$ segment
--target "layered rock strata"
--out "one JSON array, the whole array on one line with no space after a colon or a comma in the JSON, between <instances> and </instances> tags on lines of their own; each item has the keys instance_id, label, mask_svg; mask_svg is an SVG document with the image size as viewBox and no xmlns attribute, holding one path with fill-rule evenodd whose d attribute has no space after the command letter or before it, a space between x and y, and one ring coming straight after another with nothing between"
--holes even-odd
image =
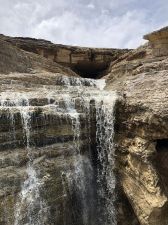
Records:
<instances>
[{"instance_id":1,"label":"layered rock strata","mask_svg":"<svg viewBox=\"0 0 168 225\"><path fill-rule=\"evenodd\" d=\"M153 32L144 36L144 40L145 39L149 41L151 45L153 50L153 54L156 56L164 56L168 55L168 27L165 27L161 29Z\"/></svg>"},{"instance_id":2,"label":"layered rock strata","mask_svg":"<svg viewBox=\"0 0 168 225\"><path fill-rule=\"evenodd\" d=\"M114 176L110 171L114 162L110 156L109 149L112 147L112 140L111 133L104 135L101 128L105 115L104 109L108 110L113 108L104 106L113 98L115 103L115 93L103 92L104 82L65 76L58 74L52 76L44 73L44 79L48 77L48 82L42 79L32 79L32 74L24 74L14 73L7 75L1 74L0 103L0 122L1 126L0 143L0 166L1 170L0 183L0 224L7 225L23 225L32 224L36 225L57 224L79 224L84 225L101 224L103 220L105 224L116 224L115 211L112 198L108 200L109 196L113 193L115 186L115 181ZM111 113L104 123L109 131L113 131L113 118ZM96 139L99 144L99 151L96 150ZM99 121L99 129L96 128L96 120ZM102 148L106 142L106 150ZM106 160L111 167L107 167Z\"/></svg>"},{"instance_id":3,"label":"layered rock strata","mask_svg":"<svg viewBox=\"0 0 168 225\"><path fill-rule=\"evenodd\" d=\"M50 60L58 63L62 65L70 68L81 76L84 77L95 78L103 75L101 74L106 72L111 61L113 61L123 54L130 51L127 49L109 49L89 48L79 47L54 44L48 41L40 39L24 38L13 38L2 35L1 34L0 38L8 42L17 47L26 51L35 53Z\"/></svg>"},{"instance_id":4,"label":"layered rock strata","mask_svg":"<svg viewBox=\"0 0 168 225\"><path fill-rule=\"evenodd\" d=\"M167 95L167 76L168 74L167 69L168 62L167 57L159 57L154 55L150 43L147 44L123 56L111 64L111 71L106 78L109 90L117 90L123 93L123 102L118 106L117 123L116 127L117 139L118 170L121 180L120 184L129 200L136 215L141 225L166 225L168 222L168 213L167 187L166 183L167 177L167 168L166 164L167 152L167 140L168 136L167 125L168 106Z\"/></svg>"},{"instance_id":5,"label":"layered rock strata","mask_svg":"<svg viewBox=\"0 0 168 225\"><path fill-rule=\"evenodd\" d=\"M79 76L74 72L72 71L68 68L62 66L55 62L53 62L37 55L22 50L14 46L0 38L0 47L1 45L0 52L0 73L4 73L6 74L15 72L22 73L29 73L36 74L41 72L45 72L53 74L54 73L61 73L68 76Z\"/></svg>"}]
</instances>

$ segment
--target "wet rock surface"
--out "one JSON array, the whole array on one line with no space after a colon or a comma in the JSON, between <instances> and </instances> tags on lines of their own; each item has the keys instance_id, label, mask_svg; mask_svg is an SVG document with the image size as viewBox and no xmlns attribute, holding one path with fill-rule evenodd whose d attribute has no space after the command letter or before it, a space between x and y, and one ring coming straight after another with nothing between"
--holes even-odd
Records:
<instances>
[{"instance_id":1,"label":"wet rock surface","mask_svg":"<svg viewBox=\"0 0 168 225\"><path fill-rule=\"evenodd\" d=\"M73 77L68 77L61 74L39 73L34 74L24 73L12 73L8 75L1 74L0 109L0 166L1 170L0 181L0 224L7 225L27 225L78 224L84 225L93 224L101 224L103 220L107 225L111 221L115 222L113 200L110 203L112 208L107 212L109 194L114 190L115 182L111 188L112 179L110 179L110 185L103 172L111 171L105 165L106 160L113 166L113 161L109 156L105 157L106 152L110 148L112 139L108 139L106 150L104 150L102 145L106 140L106 136L100 134L101 130L97 131L96 122L99 115L100 125L104 122L101 114L106 107L103 103L108 104L108 99L112 100L116 93L103 91L104 81L98 81ZM105 123L109 123L110 129L113 129L113 114L108 119ZM100 154L96 151L97 139L100 144L99 148ZM108 188L104 193L105 181ZM113 178L113 174L109 173L108 178ZM98 169L98 165L101 161L101 168ZM97 138L99 132L101 139ZM103 180L104 184L99 182ZM96 216L98 212L100 216Z\"/></svg>"}]
</instances>

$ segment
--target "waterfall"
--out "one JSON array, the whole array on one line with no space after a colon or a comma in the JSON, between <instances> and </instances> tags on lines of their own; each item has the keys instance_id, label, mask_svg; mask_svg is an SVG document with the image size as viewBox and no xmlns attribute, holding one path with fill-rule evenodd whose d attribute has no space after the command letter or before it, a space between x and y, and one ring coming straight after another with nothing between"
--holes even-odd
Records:
<instances>
[{"instance_id":1,"label":"waterfall","mask_svg":"<svg viewBox=\"0 0 168 225\"><path fill-rule=\"evenodd\" d=\"M87 96L81 91L83 82L87 80L88 84L89 82L91 86L96 86L99 90L103 90L105 85L104 80L95 81L87 79L83 79L75 80L70 82L67 77L63 82L68 87L74 83L78 86L77 90L82 102L82 104L84 111L88 118L88 125L90 126L90 120L89 116L90 108L90 101L94 99L96 111L96 139L97 143L98 163L97 181L98 185L98 192L100 208L102 209L101 203L104 205L103 210L103 218L100 219L100 224L111 225L117 225L115 205L114 204L116 199L115 192L116 179L114 174L115 160L114 135L115 108L115 104L117 99L117 95L115 91L111 93L104 91L101 95L97 96L87 95ZM83 161L80 154L80 122L79 115L76 111L72 120L74 135L74 146L78 154L76 157L76 162L74 174L72 175L75 180L75 184L80 192L82 196L83 212L83 224L88 225L88 212L86 198L86 192L85 188L87 180L85 182L86 175L84 171ZM91 168L90 161L87 165ZM67 104L69 107L73 103ZM90 173L94 172L90 168ZM72 177L68 179L72 181ZM74 106L73 111L74 113L75 108Z\"/></svg>"},{"instance_id":2,"label":"waterfall","mask_svg":"<svg viewBox=\"0 0 168 225\"><path fill-rule=\"evenodd\" d=\"M116 199L115 192L116 179L114 174L115 160L114 136L115 106L115 104L118 96L114 93L112 96L108 94L101 101L97 102L96 109L96 119L97 123L96 128L97 126L96 133L97 144L98 160L98 180L97 178L99 188L98 193L100 198L99 203L104 205L103 215L103 219L102 223L106 225L117 225L116 216L116 212L114 203Z\"/></svg>"},{"instance_id":3,"label":"waterfall","mask_svg":"<svg viewBox=\"0 0 168 225\"><path fill-rule=\"evenodd\" d=\"M51 225L49 219L52 215L45 199L41 194L41 190L44 186L43 179L39 176L39 172L35 162L36 158L35 154L36 150L36 145L32 140L32 120L36 110L40 110L43 115L44 124L47 119L46 111L62 120L63 117L70 125L73 138L70 142L69 146L72 157L70 162L67 162L66 168L61 170L61 178L63 189L62 193L65 200L63 203L64 211L66 211L66 199L75 197L76 205L72 205L73 217L73 224L86 225L117 225L115 206L115 199L116 201L115 190L116 180L114 172L115 163L114 132L115 110L115 104L117 97L116 92L108 92L104 90L105 84L105 80L96 80L70 77L65 77L61 75L57 80L55 86L48 89L44 86L35 91L30 90L12 93L8 91L1 93L0 99L1 109L6 110L10 123L13 139L15 139L15 131L16 127L15 114L19 113L22 126L22 130L24 142L27 154L26 177L21 186L21 188L15 208L15 220L13 225ZM39 105L32 106L32 102L38 98L42 98L42 103L38 103ZM92 147L93 144L97 154L93 156ZM62 223L69 225L68 219ZM81 147L85 145L85 152Z\"/></svg>"},{"instance_id":4,"label":"waterfall","mask_svg":"<svg viewBox=\"0 0 168 225\"><path fill-rule=\"evenodd\" d=\"M41 184L38 178L36 170L33 165L33 154L31 144L30 145L31 139L31 118L32 114L31 110L27 96L22 95L22 97L20 93L14 93L11 99L11 93L5 92L1 94L1 107L8 111L12 126L13 127L15 123L14 116L15 110L14 112L13 108L19 111L21 118L22 125L25 144L27 151L27 156L29 160L26 170L27 174L27 178L24 182L21 188L21 193L20 191L19 199L16 205L14 225L43 225L47 223L45 223L46 211L46 206L40 195L40 191L39 191ZM26 214L25 218L23 218L23 207L26 208Z\"/></svg>"},{"instance_id":5,"label":"waterfall","mask_svg":"<svg viewBox=\"0 0 168 225\"><path fill-rule=\"evenodd\" d=\"M79 105L81 109L82 107L84 111L85 112L83 113L88 115L88 111L90 106L89 99L82 98L81 95L84 83L88 82L87 83L87 85L91 86L95 86L97 84L91 80L80 79L78 78L70 80L69 78L63 78L62 83L68 88L69 92L68 94L64 95L64 98L67 114L71 121L73 133L73 141L74 155L73 153L74 161L73 165L74 169L70 172L64 174L68 183L68 190L72 195L75 188L76 193L80 193L81 194L77 197L80 199L80 206L82 213L82 219L83 225L88 225L89 223L89 206L87 200L87 194L88 190L87 189L88 183L91 183L93 170L92 172L92 167L90 159L87 158L81 154L81 148L80 144L81 140L81 123L80 119L81 113L79 113L75 107L77 101L79 100ZM70 92L70 87L73 86L77 93L77 97L75 99L71 99L69 94ZM89 171L91 178L89 178L87 173ZM87 121L89 122L89 117ZM88 138L90 138L89 135ZM92 191L91 189L90 192ZM86 170L87 167L87 171Z\"/></svg>"},{"instance_id":6,"label":"waterfall","mask_svg":"<svg viewBox=\"0 0 168 225\"><path fill-rule=\"evenodd\" d=\"M19 108L26 139L26 144L28 159L29 159L26 171L27 173L27 178L23 183L20 195L20 202L17 203L17 208L15 214L15 221L14 225L21 225L23 224L22 217L22 208L21 208L25 203L27 212L26 218L27 216L27 221L24 223L27 225L45 225L46 223L45 219L46 219L47 210L45 202L43 200L40 195L40 186L42 186L42 184L38 178L36 170L34 167L33 162L33 157L32 148L30 144L31 121L31 115L32 117L29 107L29 102L30 101L26 100L26 105L24 108L23 106Z\"/></svg>"}]
</instances>

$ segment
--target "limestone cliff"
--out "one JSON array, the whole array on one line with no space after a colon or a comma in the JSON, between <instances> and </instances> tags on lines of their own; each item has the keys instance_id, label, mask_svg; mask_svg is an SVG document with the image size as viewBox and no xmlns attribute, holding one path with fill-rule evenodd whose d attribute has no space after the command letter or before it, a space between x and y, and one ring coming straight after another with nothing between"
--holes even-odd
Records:
<instances>
[{"instance_id":1,"label":"limestone cliff","mask_svg":"<svg viewBox=\"0 0 168 225\"><path fill-rule=\"evenodd\" d=\"M121 185L131 204L140 223L144 225L164 225L168 224L168 207L167 176L167 154L168 132L167 128L168 102L167 97L168 91L167 87L168 83L168 62L167 55L163 56L163 54L155 56L155 50L150 42L126 54L116 61L111 63L111 72L106 76L107 82L107 87L109 90L114 89L123 93L124 104L122 103L118 109L117 121L117 151L119 174L121 178ZM159 31L158 37L162 37L161 31ZM157 37L157 31L153 34ZM160 39L155 40L159 43Z\"/></svg>"},{"instance_id":2,"label":"limestone cliff","mask_svg":"<svg viewBox=\"0 0 168 225\"><path fill-rule=\"evenodd\" d=\"M38 172L39 186L38 194L45 199L45 204L38 199L34 217L30 209L33 221L40 205L44 206L42 213L49 213L43 224L47 225L60 224L79 224L83 225L110 224L108 220L110 216L115 217L112 224L123 225L168 225L168 219L168 130L167 126L168 118L168 61L167 57L168 27L145 36L150 41L134 50L102 49L94 49L56 45L44 40L38 40L26 38L12 38L1 35L0 40L0 84L1 112L0 155L1 159L0 164L1 171L0 180L0 225L14 225L14 209L18 200L18 195L21 191L21 185L28 175L26 171L26 166L29 159L25 145L25 136L22 127L24 120L21 116L19 105L10 102L11 98L10 93L19 99L21 94L24 100L21 104L28 106L32 113L30 139L31 139L34 167ZM97 139L101 142L96 133L96 120L102 118L105 114L96 114L96 100L101 93L103 97L99 103L103 104L106 98L106 94L116 90L119 97L115 104L114 146L110 142L101 143L102 147L100 152L96 146ZM102 152L106 155L109 149L104 153L103 149L111 145L115 150L115 154L112 155L115 160L114 172L116 176L115 197L109 198L112 204L110 209L116 209L117 213L106 213L102 210L108 205L104 198L99 198L99 192L104 193L100 183L105 183L105 187L108 188L109 169L107 165L114 162L102 159ZM82 160L84 174L78 174L85 177L86 189L81 191L85 194L80 196L81 187L74 182L67 183L67 173L70 177L76 175L74 149L80 147L80 157L77 161ZM80 76L93 78L102 76L106 81L106 91L104 92L97 87L96 81L74 78ZM77 120L67 111L69 107L79 113L81 130L80 139L74 128L79 130ZM25 213L24 203L20 211L24 214L15 225L26 224L28 219ZM103 132L113 132L111 126L114 122L110 116L103 125L108 127ZM96 179L101 169L108 175L108 179ZM106 190L106 197L113 194ZM13 115L9 109L12 103L13 109ZM11 114L15 122L15 126L11 122ZM98 128L105 129L98 122ZM63 77L64 75L72 77L69 79ZM114 104L111 93L111 105ZM105 111L111 114L104 105ZM109 99L106 104L110 107ZM105 165L105 169L101 164Z\"/></svg>"},{"instance_id":3,"label":"limestone cliff","mask_svg":"<svg viewBox=\"0 0 168 225\"><path fill-rule=\"evenodd\" d=\"M111 61L118 59L118 57L125 53L130 51L127 49L109 49L91 48L77 47L73 46L69 46L54 44L52 42L40 39L25 38L21 38L17 37L16 38L0 35L0 38L9 43L15 46L26 51L31 52L51 60L60 64L64 66L68 66L69 67L83 77L95 78L104 74L108 68Z\"/></svg>"}]
</instances>

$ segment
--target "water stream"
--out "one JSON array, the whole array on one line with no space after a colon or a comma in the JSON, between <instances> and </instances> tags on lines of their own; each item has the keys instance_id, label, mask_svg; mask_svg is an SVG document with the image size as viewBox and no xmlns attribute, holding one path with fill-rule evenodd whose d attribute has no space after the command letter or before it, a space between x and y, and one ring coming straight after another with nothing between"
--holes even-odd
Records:
<instances>
[{"instance_id":1,"label":"water stream","mask_svg":"<svg viewBox=\"0 0 168 225\"><path fill-rule=\"evenodd\" d=\"M34 164L35 157L34 155L35 147L31 141L32 123L32 119L35 108L31 105L30 100L41 97L41 92L47 97L47 105L35 107L41 109L46 107L55 114L66 117L70 120L73 134L72 146L73 158L73 167L67 171L62 171L63 179L62 178L64 196L73 195L74 191L78 199L81 218L81 225L96 225L97 223L103 225L117 225L115 206L115 190L116 180L114 172L115 162L114 130L115 112L115 103L118 97L114 91L110 93L103 90L105 85L105 80L100 80L96 81L91 79L77 78L60 77L57 85L62 87L62 91L56 87L51 90L46 90L45 86L42 90L34 92L20 93L22 92L13 92L11 98L11 92L7 91L2 93L0 97L1 109L8 112L13 139L15 139L15 113L19 112L21 120L24 141L28 160L26 170L27 177L22 184L21 188L15 208L14 217L14 225L53 225L48 222L50 217L49 208L45 200L41 195L40 191L43 186L42 179L39 179L38 170ZM95 118L96 126L95 134L97 158L96 165L93 166L91 141L92 143L91 131L93 120L92 116ZM82 152L81 145L84 129L87 129L87 136L85 133L85 141L88 149L87 154ZM93 221L95 214L94 207L100 215ZM97 184L96 191L93 187L93 181ZM91 111L95 111L95 115L91 115ZM63 225L68 225L67 220ZM97 195L97 199L95 201L95 195ZM85 124L81 123L84 119Z\"/></svg>"},{"instance_id":2,"label":"water stream","mask_svg":"<svg viewBox=\"0 0 168 225\"><path fill-rule=\"evenodd\" d=\"M103 212L103 219L102 223L106 225L116 225L117 223L116 217L115 202L116 198L115 193L116 180L114 172L115 164L115 157L114 134L115 111L115 105L117 97L118 96L114 94L113 96L107 94L102 101L98 102L96 106L96 122L97 120L96 127L97 127L96 132L97 145L98 159L98 187L99 203L104 205Z\"/></svg>"},{"instance_id":3,"label":"water stream","mask_svg":"<svg viewBox=\"0 0 168 225\"><path fill-rule=\"evenodd\" d=\"M21 122L22 126L25 145L27 152L28 161L26 170L27 178L22 185L20 194L19 195L19 199L16 204L15 217L14 225L19 225L23 224L30 225L45 225L46 206L43 200L40 195L40 191L39 190L42 184L38 178L36 170L33 164L34 157L32 152L33 146L31 146L31 123L32 113L31 108L29 104L29 100L25 94L25 96L18 93L13 94L12 98L9 99L9 93L1 93L1 107L8 111L10 122L11 120L12 130L15 130L14 126L15 124L14 114L16 109L19 113L21 118ZM26 209L26 216L24 216L23 209L27 208Z\"/></svg>"}]
</instances>

